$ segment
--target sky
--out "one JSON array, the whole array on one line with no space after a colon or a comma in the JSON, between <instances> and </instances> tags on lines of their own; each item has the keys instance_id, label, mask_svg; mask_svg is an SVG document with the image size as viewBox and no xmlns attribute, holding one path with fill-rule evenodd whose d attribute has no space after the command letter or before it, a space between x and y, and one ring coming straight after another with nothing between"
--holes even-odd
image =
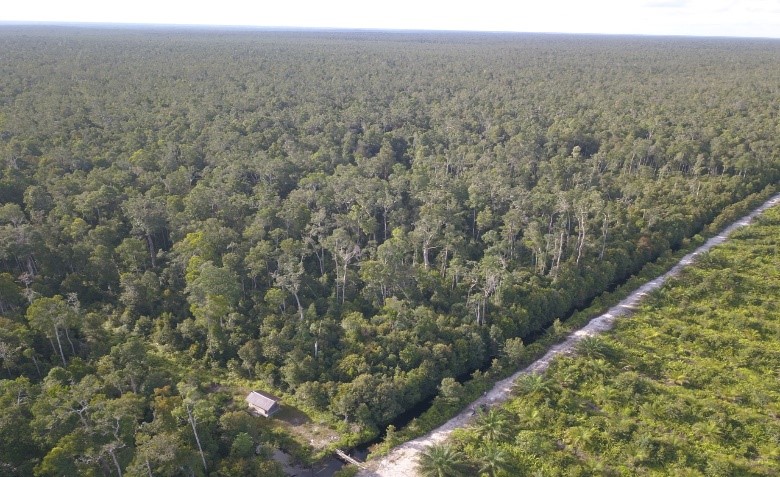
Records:
<instances>
[{"instance_id":1,"label":"sky","mask_svg":"<svg viewBox=\"0 0 780 477\"><path fill-rule=\"evenodd\" d=\"M496 31L708 36L765 37L780 38L780 0L447 0L218 0L9 0L0 10L0 22L73 22L259 26L276 27Z\"/></svg>"}]
</instances>

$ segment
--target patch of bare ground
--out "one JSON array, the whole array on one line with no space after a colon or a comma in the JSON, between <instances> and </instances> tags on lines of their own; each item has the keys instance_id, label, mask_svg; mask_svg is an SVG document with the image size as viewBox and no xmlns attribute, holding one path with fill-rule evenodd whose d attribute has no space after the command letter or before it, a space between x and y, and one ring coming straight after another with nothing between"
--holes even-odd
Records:
<instances>
[{"instance_id":1,"label":"patch of bare ground","mask_svg":"<svg viewBox=\"0 0 780 477\"><path fill-rule=\"evenodd\" d=\"M308 446L315 452L322 450L337 441L341 436L337 431L329 427L327 423L315 421L307 413L282 399L280 401L280 410L271 417L267 418L252 412L246 406L244 399L253 388L243 385L227 388L219 385L219 390L230 391L239 407L244 408L258 419L263 420L267 426L280 430L290 435L301 445Z\"/></svg>"},{"instance_id":2,"label":"patch of bare ground","mask_svg":"<svg viewBox=\"0 0 780 477\"><path fill-rule=\"evenodd\" d=\"M315 451L323 449L330 445L339 439L340 435L334 430L328 427L326 424L313 421L306 413L288 404L283 404L280 411L272 417L273 424L282 428L290 434L296 437L299 442L304 442L311 446Z\"/></svg>"}]
</instances>

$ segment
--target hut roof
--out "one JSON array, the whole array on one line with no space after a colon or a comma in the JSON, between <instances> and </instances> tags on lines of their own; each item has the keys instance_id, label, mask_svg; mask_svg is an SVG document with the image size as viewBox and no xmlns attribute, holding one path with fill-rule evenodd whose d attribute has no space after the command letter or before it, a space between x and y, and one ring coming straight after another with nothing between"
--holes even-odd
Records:
<instances>
[{"instance_id":1,"label":"hut roof","mask_svg":"<svg viewBox=\"0 0 780 477\"><path fill-rule=\"evenodd\" d=\"M247 396L245 400L251 405L256 407L267 411L271 410L272 406L280 401L280 399L270 394L259 391L251 391Z\"/></svg>"}]
</instances>

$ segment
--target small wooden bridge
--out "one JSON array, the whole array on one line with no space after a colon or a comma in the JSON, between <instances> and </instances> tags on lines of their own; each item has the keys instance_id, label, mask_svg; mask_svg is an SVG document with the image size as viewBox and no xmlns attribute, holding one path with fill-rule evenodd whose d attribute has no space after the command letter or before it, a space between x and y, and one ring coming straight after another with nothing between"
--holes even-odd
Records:
<instances>
[{"instance_id":1,"label":"small wooden bridge","mask_svg":"<svg viewBox=\"0 0 780 477\"><path fill-rule=\"evenodd\" d=\"M353 458L343 451L339 449L336 449L335 454L341 459L346 462L357 466L362 469L365 469L365 465L359 461Z\"/></svg>"}]
</instances>

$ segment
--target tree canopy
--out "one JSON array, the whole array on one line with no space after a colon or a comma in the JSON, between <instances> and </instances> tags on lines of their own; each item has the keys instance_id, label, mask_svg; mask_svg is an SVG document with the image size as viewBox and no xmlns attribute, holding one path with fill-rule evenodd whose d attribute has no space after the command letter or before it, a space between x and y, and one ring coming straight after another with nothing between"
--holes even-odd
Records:
<instances>
[{"instance_id":1,"label":"tree canopy","mask_svg":"<svg viewBox=\"0 0 780 477\"><path fill-rule=\"evenodd\" d=\"M729 205L779 182L777 70L780 46L776 41L547 35L358 32L280 32L159 29L54 28L3 26L0 32L0 354L5 419L0 419L1 469L10 474L114 473L161 474L186 467L186 473L267 471L264 458L247 457L247 448L268 438L249 426L220 427L230 398L210 381L261 385L306 410L344 422L342 431L375 432L409 409L435 395L444 379L468 375L497 357L521 353L526 341L698 232ZM494 450L483 459L486 472L499 472L504 456ZM30 438L8 443L16 428L30 429Z\"/></svg>"}]
</instances>

